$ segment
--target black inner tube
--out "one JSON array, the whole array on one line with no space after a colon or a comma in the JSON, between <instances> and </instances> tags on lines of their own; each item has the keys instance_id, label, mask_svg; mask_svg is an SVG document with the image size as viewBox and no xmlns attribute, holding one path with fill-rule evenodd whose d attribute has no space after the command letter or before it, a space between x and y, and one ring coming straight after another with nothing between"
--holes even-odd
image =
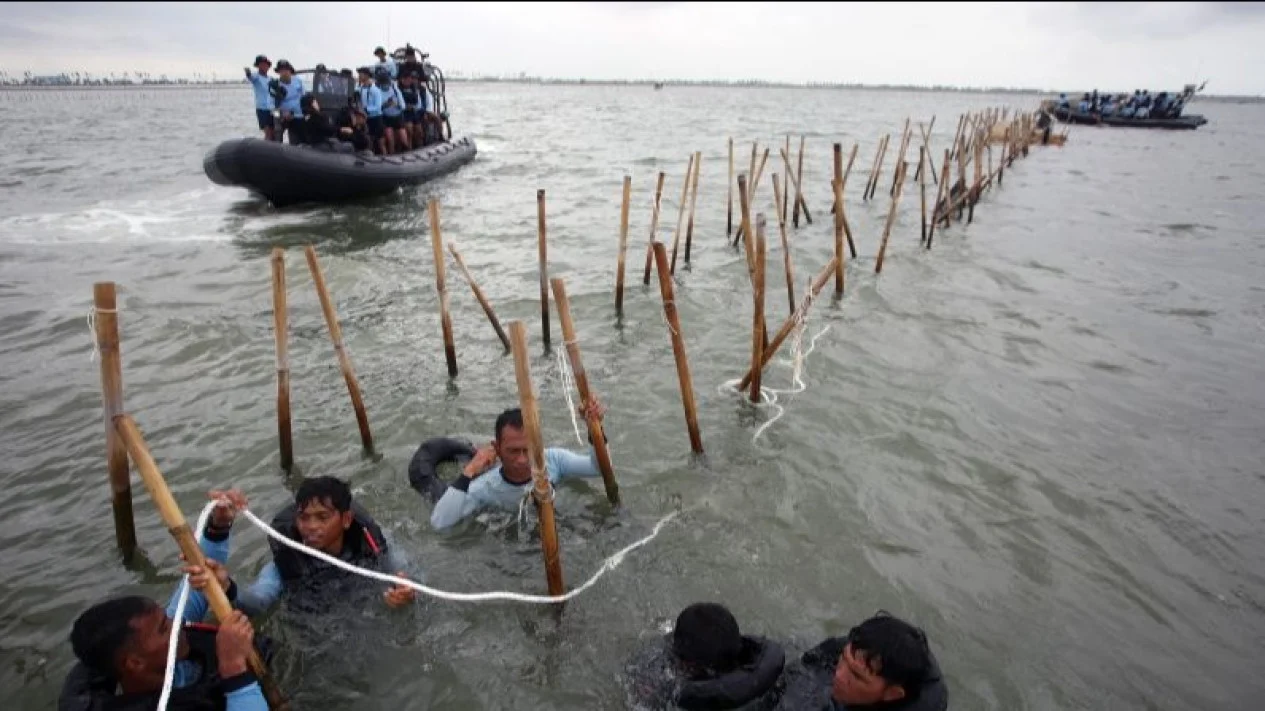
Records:
<instances>
[{"instance_id":1,"label":"black inner tube","mask_svg":"<svg viewBox=\"0 0 1265 711\"><path fill-rule=\"evenodd\" d=\"M455 462L462 468L475 456L476 448L468 441L445 437L437 437L425 441L421 444L411 460L408 469L409 484L434 505L446 490L448 484L438 476L437 467L444 462Z\"/></svg>"}]
</instances>

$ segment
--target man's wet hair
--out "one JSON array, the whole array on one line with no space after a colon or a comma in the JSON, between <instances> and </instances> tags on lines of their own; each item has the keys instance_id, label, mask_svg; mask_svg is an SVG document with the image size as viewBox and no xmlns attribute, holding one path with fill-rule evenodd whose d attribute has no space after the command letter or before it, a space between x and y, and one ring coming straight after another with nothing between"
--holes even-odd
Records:
<instances>
[{"instance_id":1,"label":"man's wet hair","mask_svg":"<svg viewBox=\"0 0 1265 711\"><path fill-rule=\"evenodd\" d=\"M726 673L736 666L741 654L743 643L738 624L731 612L725 606L715 603L696 603L687 607L679 613L672 634L672 647L676 657L697 672Z\"/></svg>"},{"instance_id":2,"label":"man's wet hair","mask_svg":"<svg viewBox=\"0 0 1265 711\"><path fill-rule=\"evenodd\" d=\"M854 654L864 662L870 670L882 678L890 685L902 687L910 701L918 698L924 685L931 680L932 666L928 643L924 631L881 610L873 616L851 630L848 637Z\"/></svg>"},{"instance_id":3,"label":"man's wet hair","mask_svg":"<svg viewBox=\"0 0 1265 711\"><path fill-rule=\"evenodd\" d=\"M299 510L304 509L310 503L315 502L331 506L340 513L348 512L351 508L352 496L349 486L341 480L330 476L306 478L299 487L295 495L295 502Z\"/></svg>"},{"instance_id":4,"label":"man's wet hair","mask_svg":"<svg viewBox=\"0 0 1265 711\"><path fill-rule=\"evenodd\" d=\"M502 412L498 417L495 423L495 439L499 442L504 427L511 426L520 430L524 430L524 425L521 408L513 408Z\"/></svg>"},{"instance_id":5,"label":"man's wet hair","mask_svg":"<svg viewBox=\"0 0 1265 711\"><path fill-rule=\"evenodd\" d=\"M137 618L152 612L158 606L153 600L142 596L127 596L105 600L96 604L84 611L74 622L70 636L71 647L77 659L92 670L112 676L116 674L116 662L118 653L133 641L135 630L132 623Z\"/></svg>"}]
</instances>

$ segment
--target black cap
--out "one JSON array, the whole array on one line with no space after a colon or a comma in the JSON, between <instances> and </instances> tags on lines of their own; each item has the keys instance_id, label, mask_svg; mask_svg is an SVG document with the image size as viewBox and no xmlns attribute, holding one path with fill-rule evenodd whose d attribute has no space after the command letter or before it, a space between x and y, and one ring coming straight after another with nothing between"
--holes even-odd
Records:
<instances>
[{"instance_id":1,"label":"black cap","mask_svg":"<svg viewBox=\"0 0 1265 711\"><path fill-rule=\"evenodd\" d=\"M283 69L287 69L293 72L294 70L293 66L286 59L281 59L276 65L276 69L279 71Z\"/></svg>"},{"instance_id":2,"label":"black cap","mask_svg":"<svg viewBox=\"0 0 1265 711\"><path fill-rule=\"evenodd\" d=\"M384 48L380 46L374 50L374 54L376 55L381 54L386 54L386 52Z\"/></svg>"},{"instance_id":3,"label":"black cap","mask_svg":"<svg viewBox=\"0 0 1265 711\"><path fill-rule=\"evenodd\" d=\"M271 64L271 62L266 56L261 54L256 56L253 66L258 67L259 64L263 63L267 63Z\"/></svg>"}]
</instances>

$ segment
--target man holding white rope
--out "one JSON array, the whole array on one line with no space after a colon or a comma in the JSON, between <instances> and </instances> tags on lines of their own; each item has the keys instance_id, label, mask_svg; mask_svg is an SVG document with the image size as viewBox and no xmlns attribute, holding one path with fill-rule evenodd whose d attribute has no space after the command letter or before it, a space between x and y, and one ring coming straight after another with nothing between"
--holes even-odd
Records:
<instances>
[{"instance_id":1,"label":"man holding white rope","mask_svg":"<svg viewBox=\"0 0 1265 711\"><path fill-rule=\"evenodd\" d=\"M268 707L257 680L248 668L247 659L256 641L252 626L244 614L237 612L217 628L195 624L205 617L209 604L201 592L191 591L181 620L173 619L184 583L177 587L165 609L147 597L129 596L106 600L86 610L75 622L69 639L78 661L67 676L58 704L59 711L99 711L103 709L150 711L160 699L166 677L169 642L173 625L181 625L172 678L173 691L166 708L170 710L220 708L229 711L266 711ZM200 546L208 561L224 562L228 555L227 537L238 506L245 506L245 498L238 492L210 492L211 499L225 501L215 509ZM260 649L267 660L267 650Z\"/></svg>"}]
</instances>

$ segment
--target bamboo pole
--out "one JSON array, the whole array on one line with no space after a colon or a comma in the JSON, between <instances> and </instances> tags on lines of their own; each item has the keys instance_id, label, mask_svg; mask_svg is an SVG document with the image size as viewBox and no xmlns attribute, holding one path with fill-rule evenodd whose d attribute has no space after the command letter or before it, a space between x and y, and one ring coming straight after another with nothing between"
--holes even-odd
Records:
<instances>
[{"instance_id":1,"label":"bamboo pole","mask_svg":"<svg viewBox=\"0 0 1265 711\"><path fill-rule=\"evenodd\" d=\"M673 275L675 272L676 259L688 201L689 191L694 164L694 154L690 154L687 166L687 171L684 177L682 186L681 195L678 204L678 219L673 240L671 263L671 268Z\"/></svg>"},{"instance_id":2,"label":"bamboo pole","mask_svg":"<svg viewBox=\"0 0 1265 711\"><path fill-rule=\"evenodd\" d=\"M125 447L168 530L177 543L187 564L206 568L206 559L196 539L196 535L186 521L153 458L138 427L129 415L121 413L114 415L113 427ZM252 648L247 659L248 665L258 680L270 708L275 710L287 708L287 704L269 670L264 664L256 650ZM222 622L231 616L233 607L215 576L209 576L208 584L203 592L215 617Z\"/></svg>"},{"instance_id":3,"label":"bamboo pole","mask_svg":"<svg viewBox=\"0 0 1265 711\"><path fill-rule=\"evenodd\" d=\"M912 131L910 123L910 117L907 117L904 129L903 130L898 157L896 174L893 179L893 183L889 191L889 196L895 196L897 185L897 181L903 179L907 170L903 167L906 154L911 138Z\"/></svg>"},{"instance_id":4,"label":"bamboo pole","mask_svg":"<svg viewBox=\"0 0 1265 711\"><path fill-rule=\"evenodd\" d=\"M746 174L749 180L753 182L757 169L758 142L753 141L749 170ZM748 192L748 199L750 199L750 195ZM750 185L749 183L748 190Z\"/></svg>"},{"instance_id":5,"label":"bamboo pole","mask_svg":"<svg viewBox=\"0 0 1265 711\"><path fill-rule=\"evenodd\" d=\"M921 228L920 245L926 242L928 229L927 220L926 187L926 174L929 169L927 166L927 153L926 146L919 146L919 160L918 177L920 192L921 218Z\"/></svg>"},{"instance_id":6,"label":"bamboo pole","mask_svg":"<svg viewBox=\"0 0 1265 711\"><path fill-rule=\"evenodd\" d=\"M754 249L750 236L751 232L751 226L750 209L747 188L746 175L738 174L738 183L740 203L741 223L739 229L739 237L743 242L748 271L754 284L754 270L755 266Z\"/></svg>"},{"instance_id":7,"label":"bamboo pole","mask_svg":"<svg viewBox=\"0 0 1265 711\"><path fill-rule=\"evenodd\" d=\"M674 300L674 291L668 267L666 251L662 243L656 241L653 246L665 314L669 327L687 425L692 451L699 454L704 453L699 430L695 400L686 351L678 315Z\"/></svg>"},{"instance_id":8,"label":"bamboo pole","mask_svg":"<svg viewBox=\"0 0 1265 711\"><path fill-rule=\"evenodd\" d=\"M897 164L896 175L898 189L891 198L891 204L885 225L876 262L875 274L881 273L882 266L892 227L896 216L898 204L903 193L903 186L906 170L904 163Z\"/></svg>"},{"instance_id":9,"label":"bamboo pole","mask_svg":"<svg viewBox=\"0 0 1265 711\"><path fill-rule=\"evenodd\" d=\"M795 174L795 183L796 187L795 196L795 203L793 211L793 219L792 223L794 227L798 228L802 197L800 190L802 183L802 176L806 137L802 135L799 147L798 163L798 167Z\"/></svg>"},{"instance_id":10,"label":"bamboo pole","mask_svg":"<svg viewBox=\"0 0 1265 711\"><path fill-rule=\"evenodd\" d=\"M727 200L727 239L733 232L733 189L735 176L734 175L734 161L733 138L729 136L728 143L728 163L729 171L728 175Z\"/></svg>"},{"instance_id":11,"label":"bamboo pole","mask_svg":"<svg viewBox=\"0 0 1265 711\"><path fill-rule=\"evenodd\" d=\"M752 367L754 374L751 384L750 397L751 402L759 404L761 400L761 391L760 384L762 369L762 352L764 331L764 297L766 250L765 217L761 212L756 218L756 262L752 341Z\"/></svg>"},{"instance_id":12,"label":"bamboo pole","mask_svg":"<svg viewBox=\"0 0 1265 711\"><path fill-rule=\"evenodd\" d=\"M836 269L836 260L832 259L813 280L808 294L794 313L785 320L777 333L767 346L763 347L761 368L766 367L801 319L806 313L807 309ZM744 391L750 384L754 376L754 370L748 370L737 386L739 392Z\"/></svg>"},{"instance_id":13,"label":"bamboo pole","mask_svg":"<svg viewBox=\"0 0 1265 711\"><path fill-rule=\"evenodd\" d=\"M615 307L617 315L622 315L623 307L623 299L628 232L629 228L629 217L631 194L631 176L625 175L623 184L620 226L619 248L617 262L616 293Z\"/></svg>"},{"instance_id":14,"label":"bamboo pole","mask_svg":"<svg viewBox=\"0 0 1265 711\"><path fill-rule=\"evenodd\" d=\"M507 352L512 349L510 341L503 329L491 305L469 271L462 257L455 244L451 240L447 242L448 249L464 278L470 287L476 299L482 308L498 337L503 344Z\"/></svg>"},{"instance_id":15,"label":"bamboo pole","mask_svg":"<svg viewBox=\"0 0 1265 711\"><path fill-rule=\"evenodd\" d=\"M548 476L536 398L533 390L528 361L526 327L520 319L509 324L520 405L524 423L524 430L529 442L529 451L532 462L533 498L536 503L539 516L539 529L549 594L554 597L564 594L565 587L562 573L551 487Z\"/></svg>"},{"instance_id":16,"label":"bamboo pole","mask_svg":"<svg viewBox=\"0 0 1265 711\"><path fill-rule=\"evenodd\" d=\"M458 373L452 322L449 307L449 296L446 286L446 274L445 261L443 253L438 200L433 198L429 202L429 213L431 228L431 237L436 274L436 286L440 304L442 337L444 341L445 355L449 377L456 377Z\"/></svg>"},{"instance_id":17,"label":"bamboo pole","mask_svg":"<svg viewBox=\"0 0 1265 711\"><path fill-rule=\"evenodd\" d=\"M785 219L779 208L784 204L785 195L781 189L777 174L773 173L772 177L774 194L775 210L778 220L781 242L784 258L784 266L788 296L789 312L793 313L795 306L794 283L794 275Z\"/></svg>"},{"instance_id":18,"label":"bamboo pole","mask_svg":"<svg viewBox=\"0 0 1265 711\"><path fill-rule=\"evenodd\" d=\"M310 244L305 247L306 259L315 284L330 335L354 409L363 446L366 450L372 450L373 442L365 409L357 379L348 353L344 345L341 330L314 247Z\"/></svg>"},{"instance_id":19,"label":"bamboo pole","mask_svg":"<svg viewBox=\"0 0 1265 711\"><path fill-rule=\"evenodd\" d=\"M878 169L878 165L882 151L884 139L881 138L876 147L876 153L872 163L872 167L863 190L863 201L868 200L869 196L870 186Z\"/></svg>"},{"instance_id":20,"label":"bamboo pole","mask_svg":"<svg viewBox=\"0 0 1265 711\"><path fill-rule=\"evenodd\" d=\"M808 206L803 196L798 180L792 171L788 153L783 150L782 155L788 178L793 184L796 193L800 195L799 202L803 209L806 222L811 225L812 221Z\"/></svg>"},{"instance_id":21,"label":"bamboo pole","mask_svg":"<svg viewBox=\"0 0 1265 711\"><path fill-rule=\"evenodd\" d=\"M835 297L839 299L844 293L846 277L846 259L842 244L840 234L846 226L846 218L844 210L840 209L835 216L836 233L835 238L835 256L832 262L835 270ZM832 187L836 201L842 206L844 198L842 181L832 179Z\"/></svg>"},{"instance_id":22,"label":"bamboo pole","mask_svg":"<svg viewBox=\"0 0 1265 711\"><path fill-rule=\"evenodd\" d=\"M694 153L694 174L692 182L690 204L685 246L684 259L686 265L690 264L692 238L695 210L698 194L698 188L702 154L701 150Z\"/></svg>"},{"instance_id":23,"label":"bamboo pole","mask_svg":"<svg viewBox=\"0 0 1265 711\"><path fill-rule=\"evenodd\" d=\"M555 306L558 311L568 358L582 403L588 404L592 397L592 393L582 361L576 334L569 307L569 301L563 279L554 277L551 281ZM620 504L619 488L615 478L603 426L597 418L590 418L586 415L589 437L594 448L599 470L601 472L608 500L614 507Z\"/></svg>"},{"instance_id":24,"label":"bamboo pole","mask_svg":"<svg viewBox=\"0 0 1265 711\"><path fill-rule=\"evenodd\" d=\"M790 192L790 182L788 181L784 186L785 188L780 208L781 212L781 222L785 223L788 219ZM791 149L791 139L790 134L787 134L785 140L785 149L788 155Z\"/></svg>"},{"instance_id":25,"label":"bamboo pole","mask_svg":"<svg viewBox=\"0 0 1265 711\"><path fill-rule=\"evenodd\" d=\"M846 184L859 150L859 143L855 142L846 166L841 173L836 167L836 175L840 182L841 188L839 196L834 197L832 208L832 215L836 209L836 206L843 204L842 197L846 192ZM843 230L853 259L857 259L857 252L846 213L846 204L842 216Z\"/></svg>"},{"instance_id":26,"label":"bamboo pole","mask_svg":"<svg viewBox=\"0 0 1265 711\"><path fill-rule=\"evenodd\" d=\"M656 188L647 250L643 278L643 285L649 285L650 281L650 275L653 258L653 246L656 241L656 237L661 207L661 199L665 176L665 172L659 171Z\"/></svg>"},{"instance_id":27,"label":"bamboo pole","mask_svg":"<svg viewBox=\"0 0 1265 711\"><path fill-rule=\"evenodd\" d=\"M929 227L926 243L926 248L930 251L937 223L940 219L940 210L948 211L948 206L950 165L949 150L945 149L941 173L941 178L937 194L936 204Z\"/></svg>"},{"instance_id":28,"label":"bamboo pole","mask_svg":"<svg viewBox=\"0 0 1265 711\"><path fill-rule=\"evenodd\" d=\"M121 357L117 315L116 286L114 282L96 282L94 286L94 319L96 347L100 354L100 368L105 426L108 479L111 491L112 509L117 544L125 560L131 560L137 547L127 449L114 428L113 418L123 413Z\"/></svg>"},{"instance_id":29,"label":"bamboo pole","mask_svg":"<svg viewBox=\"0 0 1265 711\"><path fill-rule=\"evenodd\" d=\"M929 146L929 137L934 127L936 117L933 113L932 119L926 127L920 121L918 127L926 153L927 163L926 168L931 170L933 184L936 179L935 169L934 165L931 161L931 156ZM920 169L916 179L925 180L924 169Z\"/></svg>"},{"instance_id":30,"label":"bamboo pole","mask_svg":"<svg viewBox=\"0 0 1265 711\"><path fill-rule=\"evenodd\" d=\"M546 198L544 189L538 189L537 194L539 277L543 342L547 351L551 344L548 284L547 249Z\"/></svg>"},{"instance_id":31,"label":"bamboo pole","mask_svg":"<svg viewBox=\"0 0 1265 711\"><path fill-rule=\"evenodd\" d=\"M280 466L288 472L292 468L293 460L290 396L290 373L288 355L288 316L284 248L274 247L272 254L272 279L274 314L274 336L276 351L277 389L277 411L280 452Z\"/></svg>"},{"instance_id":32,"label":"bamboo pole","mask_svg":"<svg viewBox=\"0 0 1265 711\"><path fill-rule=\"evenodd\" d=\"M748 183L747 190L747 199L749 203L753 203L760 179L762 178L763 170L766 164L770 149L766 148L764 153L759 161L754 176L749 176L752 180ZM744 229L740 224L739 233L735 238L734 246L736 246L738 239L745 239L745 234Z\"/></svg>"},{"instance_id":33,"label":"bamboo pole","mask_svg":"<svg viewBox=\"0 0 1265 711\"><path fill-rule=\"evenodd\" d=\"M968 224L972 224L975 206L979 199L982 185L982 167L983 151L982 140L976 139L974 147L974 157L973 161L974 179L974 184L971 190L968 220Z\"/></svg>"}]
</instances>

